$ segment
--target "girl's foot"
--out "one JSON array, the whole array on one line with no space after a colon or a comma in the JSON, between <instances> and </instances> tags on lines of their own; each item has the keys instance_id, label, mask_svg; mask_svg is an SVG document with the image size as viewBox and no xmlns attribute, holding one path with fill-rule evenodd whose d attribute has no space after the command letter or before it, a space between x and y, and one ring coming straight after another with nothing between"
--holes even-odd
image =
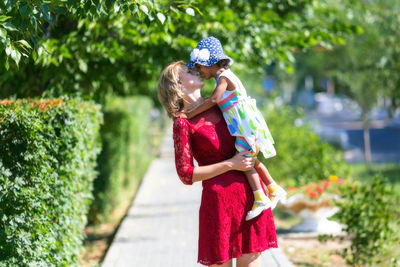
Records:
<instances>
[{"instance_id":1,"label":"girl's foot","mask_svg":"<svg viewBox=\"0 0 400 267\"><path fill-rule=\"evenodd\" d=\"M270 200L266 197L265 201L261 202L257 201L254 202L252 209L248 212L246 217L246 221L250 220L256 217L261 214L264 210L270 208L272 204Z\"/></svg>"},{"instance_id":2,"label":"girl's foot","mask_svg":"<svg viewBox=\"0 0 400 267\"><path fill-rule=\"evenodd\" d=\"M284 201L286 200L286 196L287 194L285 190L281 187L275 183L273 183L267 186L267 187L269 194L269 199L270 199L272 203L271 205L271 209L274 209L279 201L283 202Z\"/></svg>"},{"instance_id":3,"label":"girl's foot","mask_svg":"<svg viewBox=\"0 0 400 267\"><path fill-rule=\"evenodd\" d=\"M269 198L265 195L263 190L262 189L258 189L260 190L253 191L254 197L254 201L252 209L247 213L246 220L250 220L256 217L261 214L262 211L271 207L272 204Z\"/></svg>"}]
</instances>

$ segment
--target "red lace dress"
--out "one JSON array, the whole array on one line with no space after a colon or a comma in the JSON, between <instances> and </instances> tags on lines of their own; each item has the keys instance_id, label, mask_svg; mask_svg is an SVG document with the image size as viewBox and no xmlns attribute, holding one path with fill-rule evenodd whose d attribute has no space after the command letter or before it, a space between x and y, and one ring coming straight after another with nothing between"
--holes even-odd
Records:
<instances>
[{"instance_id":1,"label":"red lace dress","mask_svg":"<svg viewBox=\"0 0 400 267\"><path fill-rule=\"evenodd\" d=\"M199 223L198 262L205 265L222 264L233 258L239 257L245 253L260 252L272 247L277 247L275 227L272 213L270 209L266 210L258 217L249 221L245 221L246 214L251 208L254 200L252 191L243 172L237 171L230 171L202 182L203 189L199 217ZM193 156L200 166L216 163L233 157L236 153L235 144L235 138L230 135L227 126L219 109L216 106L189 120L179 118L174 120L173 133L175 152L175 161L177 173L184 184L192 184L193 166Z\"/></svg>"}]
</instances>

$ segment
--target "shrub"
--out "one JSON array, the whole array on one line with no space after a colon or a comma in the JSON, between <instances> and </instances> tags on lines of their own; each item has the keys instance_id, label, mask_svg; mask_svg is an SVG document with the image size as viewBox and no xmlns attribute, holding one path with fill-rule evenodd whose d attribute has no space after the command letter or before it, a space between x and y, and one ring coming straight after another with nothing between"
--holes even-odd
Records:
<instances>
[{"instance_id":1,"label":"shrub","mask_svg":"<svg viewBox=\"0 0 400 267\"><path fill-rule=\"evenodd\" d=\"M349 168L344 161L341 152L335 149L330 145L322 141L320 137L306 124L296 126L299 122L302 114L298 112L294 112L288 106L270 106L264 109L264 116L275 142L275 147L277 152L277 156L267 159L260 158L268 168L273 176L278 182L282 181L288 185L298 186L312 182L317 182L326 177L333 175L345 178L349 173Z\"/></svg>"},{"instance_id":2,"label":"shrub","mask_svg":"<svg viewBox=\"0 0 400 267\"><path fill-rule=\"evenodd\" d=\"M371 182L362 184L356 183L341 192L341 196L342 200L337 203L340 208L339 212L335 215L335 219L346 225L344 229L351 241L350 248L344 250L343 254L348 264L353 266L357 265L368 264L374 266L384 260L392 262L384 262L383 266L387 266L391 263L396 264L395 258L390 259L390 257L394 257L393 252L397 245L397 254L400 240L396 236L394 227L398 222L399 216L398 207L399 203L398 198L395 194L392 186L382 177L376 176Z\"/></svg>"},{"instance_id":3,"label":"shrub","mask_svg":"<svg viewBox=\"0 0 400 267\"><path fill-rule=\"evenodd\" d=\"M0 266L68 266L77 264L83 238L82 231L86 223L86 217L91 198L92 183L96 174L95 170L96 158L100 150L99 130L102 117L99 106L79 99L70 99L63 97L62 99L42 100L5 100L0 102Z\"/></svg>"},{"instance_id":4,"label":"shrub","mask_svg":"<svg viewBox=\"0 0 400 267\"><path fill-rule=\"evenodd\" d=\"M94 223L113 221L113 213L117 211L120 207L124 208L130 201L135 193L136 188L147 169L151 161L153 153L151 143L152 132L157 131L150 124L150 113L152 106L152 102L150 98L146 97L136 96L137 97L117 98L110 98L105 105L104 110L104 124L101 129L103 148L98 160L98 166L99 174L94 183L94 200L91 207L89 215L89 222Z\"/></svg>"}]
</instances>

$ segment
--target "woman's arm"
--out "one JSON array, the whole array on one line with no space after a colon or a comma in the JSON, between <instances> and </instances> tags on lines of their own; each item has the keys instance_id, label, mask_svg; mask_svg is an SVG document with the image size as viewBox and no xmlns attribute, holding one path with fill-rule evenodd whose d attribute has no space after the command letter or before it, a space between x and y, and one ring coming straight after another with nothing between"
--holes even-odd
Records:
<instances>
[{"instance_id":1,"label":"woman's arm","mask_svg":"<svg viewBox=\"0 0 400 267\"><path fill-rule=\"evenodd\" d=\"M205 166L194 166L192 153L191 149L191 145L189 124L186 119L178 118L174 120L173 130L173 134L175 154L175 162L177 174L183 183L190 185L194 182L206 180L231 170L247 171L254 166L255 158L250 157L248 158L242 156L250 152L244 152L236 155L230 159L217 163Z\"/></svg>"},{"instance_id":2,"label":"woman's arm","mask_svg":"<svg viewBox=\"0 0 400 267\"><path fill-rule=\"evenodd\" d=\"M196 182L210 179L221 174L232 170L247 171L254 167L255 158L251 157L243 157L250 152L246 151L237 154L233 157L227 160L217 163L205 166L194 167L193 172L192 178L192 182Z\"/></svg>"}]
</instances>

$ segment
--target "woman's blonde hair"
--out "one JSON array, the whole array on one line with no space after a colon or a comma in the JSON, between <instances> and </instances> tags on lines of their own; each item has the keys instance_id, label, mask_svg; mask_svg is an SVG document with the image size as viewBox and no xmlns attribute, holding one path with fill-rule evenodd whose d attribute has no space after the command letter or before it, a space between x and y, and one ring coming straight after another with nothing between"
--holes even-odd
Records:
<instances>
[{"instance_id":1,"label":"woman's blonde hair","mask_svg":"<svg viewBox=\"0 0 400 267\"><path fill-rule=\"evenodd\" d=\"M183 107L183 93L180 86L179 77L181 71L187 68L183 61L177 61L167 66L162 72L158 82L158 96L159 100L164 107L167 113L170 118L174 118L177 112L179 112Z\"/></svg>"}]
</instances>

